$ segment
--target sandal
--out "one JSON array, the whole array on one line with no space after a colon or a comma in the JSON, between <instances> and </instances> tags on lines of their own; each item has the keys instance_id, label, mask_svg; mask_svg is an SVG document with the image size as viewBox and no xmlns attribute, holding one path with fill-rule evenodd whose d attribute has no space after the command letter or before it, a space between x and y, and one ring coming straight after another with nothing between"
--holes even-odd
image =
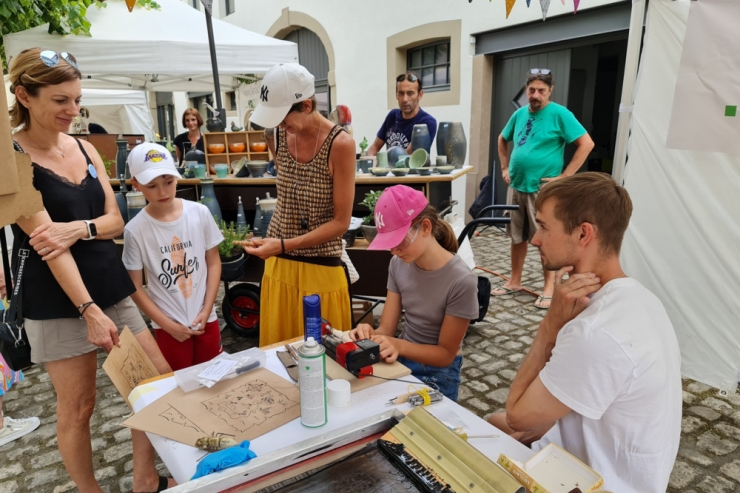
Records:
<instances>
[{"instance_id":1,"label":"sandal","mask_svg":"<svg viewBox=\"0 0 740 493\"><path fill-rule=\"evenodd\" d=\"M547 297L543 296L540 295L534 303L534 306L539 309L549 309L551 302L552 298L551 296ZM547 303L546 305L544 304Z\"/></svg>"},{"instance_id":2,"label":"sandal","mask_svg":"<svg viewBox=\"0 0 740 493\"><path fill-rule=\"evenodd\" d=\"M157 488L155 492L150 492L153 493L159 493L169 488L168 487L169 478L163 476L159 476L159 483Z\"/></svg>"},{"instance_id":3,"label":"sandal","mask_svg":"<svg viewBox=\"0 0 740 493\"><path fill-rule=\"evenodd\" d=\"M496 296L502 296L512 294L519 292L523 290L523 288L515 289L507 288L504 286L500 286L491 291L491 295Z\"/></svg>"}]
</instances>

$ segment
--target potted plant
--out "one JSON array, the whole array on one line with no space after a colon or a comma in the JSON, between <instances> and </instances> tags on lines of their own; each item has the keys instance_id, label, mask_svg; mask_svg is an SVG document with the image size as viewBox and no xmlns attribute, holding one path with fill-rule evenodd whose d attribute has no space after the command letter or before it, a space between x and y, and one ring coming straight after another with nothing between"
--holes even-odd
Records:
<instances>
[{"instance_id":1,"label":"potted plant","mask_svg":"<svg viewBox=\"0 0 740 493\"><path fill-rule=\"evenodd\" d=\"M236 227L234 221L227 223L221 219L216 219L217 224L224 238L218 246L219 255L222 263L222 280L227 281L232 281L241 278L244 274L244 264L246 260L246 254L240 242L247 240L253 236L248 227L243 230Z\"/></svg>"},{"instance_id":2,"label":"potted plant","mask_svg":"<svg viewBox=\"0 0 740 493\"><path fill-rule=\"evenodd\" d=\"M364 237L370 244L377 234L377 229L374 220L374 215L375 207L380 196L384 190L376 191L372 191L366 193L364 199L358 204L366 207L370 210L370 214L365 217L361 226L361 230Z\"/></svg>"}]
</instances>

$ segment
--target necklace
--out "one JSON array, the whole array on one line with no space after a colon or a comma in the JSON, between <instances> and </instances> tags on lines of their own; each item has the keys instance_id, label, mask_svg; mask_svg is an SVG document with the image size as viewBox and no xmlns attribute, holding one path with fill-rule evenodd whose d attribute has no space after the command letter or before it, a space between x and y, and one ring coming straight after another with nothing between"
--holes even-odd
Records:
<instances>
[{"instance_id":1,"label":"necklace","mask_svg":"<svg viewBox=\"0 0 740 493\"><path fill-rule=\"evenodd\" d=\"M296 133L295 142L295 157L293 160L295 164L294 167L297 173L299 172L302 179L306 168L308 168L308 176L306 180L296 179L293 189L293 194L296 205L300 205L298 183L303 181L303 186L301 187L304 191L310 184L313 169L310 163L315 159L317 150L320 133L320 123L317 130L317 136L313 155L306 166L301 166L297 158L298 154L298 136ZM309 222L305 212L305 203L303 207L299 207L300 223L300 228L305 230L309 228Z\"/></svg>"},{"instance_id":2,"label":"necklace","mask_svg":"<svg viewBox=\"0 0 740 493\"><path fill-rule=\"evenodd\" d=\"M315 158L318 147L319 138L320 134L320 123L317 128L317 133L314 151L312 156L309 162ZM294 159L298 164L298 135L296 132L294 140L295 144L294 145Z\"/></svg>"},{"instance_id":3,"label":"necklace","mask_svg":"<svg viewBox=\"0 0 740 493\"><path fill-rule=\"evenodd\" d=\"M43 147L39 145L38 144L35 140L36 139L31 138L29 134L27 132L26 134L33 143L36 148L47 151L50 150L55 152L61 155L63 157L61 158L66 158L63 146L59 147L63 150L57 150L52 147Z\"/></svg>"}]
</instances>

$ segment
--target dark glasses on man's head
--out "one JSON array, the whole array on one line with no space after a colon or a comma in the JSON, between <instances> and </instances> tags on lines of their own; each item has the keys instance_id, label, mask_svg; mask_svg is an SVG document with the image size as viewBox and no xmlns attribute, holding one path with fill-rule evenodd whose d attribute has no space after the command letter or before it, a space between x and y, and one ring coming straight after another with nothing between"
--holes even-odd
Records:
<instances>
[{"instance_id":1,"label":"dark glasses on man's head","mask_svg":"<svg viewBox=\"0 0 740 493\"><path fill-rule=\"evenodd\" d=\"M76 60L74 56L66 52L57 53L57 52L50 50L45 50L40 53L40 58L45 65L52 68L58 66L60 57L68 63L75 68L79 70Z\"/></svg>"},{"instance_id":2,"label":"dark glasses on man's head","mask_svg":"<svg viewBox=\"0 0 740 493\"><path fill-rule=\"evenodd\" d=\"M550 69L542 68L533 68L529 70L529 74L535 75L539 74L544 75L550 75L551 73Z\"/></svg>"},{"instance_id":3,"label":"dark glasses on man's head","mask_svg":"<svg viewBox=\"0 0 740 493\"><path fill-rule=\"evenodd\" d=\"M403 81L404 79L410 82L416 82L419 80L418 76L412 73L407 73L409 74L402 74L398 76L396 80L399 82Z\"/></svg>"}]
</instances>

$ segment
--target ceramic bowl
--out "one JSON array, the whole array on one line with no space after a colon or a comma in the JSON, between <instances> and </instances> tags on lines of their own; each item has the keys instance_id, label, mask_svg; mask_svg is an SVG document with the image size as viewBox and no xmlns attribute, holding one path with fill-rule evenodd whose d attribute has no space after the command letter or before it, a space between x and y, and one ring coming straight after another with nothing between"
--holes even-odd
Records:
<instances>
[{"instance_id":1,"label":"ceramic bowl","mask_svg":"<svg viewBox=\"0 0 740 493\"><path fill-rule=\"evenodd\" d=\"M409 156L405 149L399 146L395 146L388 149L387 154L387 160L390 166L394 167L399 159L399 158Z\"/></svg>"},{"instance_id":2,"label":"ceramic bowl","mask_svg":"<svg viewBox=\"0 0 740 493\"><path fill-rule=\"evenodd\" d=\"M267 170L269 162L264 161L247 161L246 165L249 170L251 176L257 178L262 177Z\"/></svg>"},{"instance_id":3,"label":"ceramic bowl","mask_svg":"<svg viewBox=\"0 0 740 493\"><path fill-rule=\"evenodd\" d=\"M253 152L265 152L267 149L267 144L264 142L254 142L250 144L250 150Z\"/></svg>"},{"instance_id":4,"label":"ceramic bowl","mask_svg":"<svg viewBox=\"0 0 740 493\"><path fill-rule=\"evenodd\" d=\"M178 174L179 172L181 176L184 176L186 171L186 167L178 167L176 168L178 172Z\"/></svg>"},{"instance_id":5,"label":"ceramic bowl","mask_svg":"<svg viewBox=\"0 0 740 493\"><path fill-rule=\"evenodd\" d=\"M404 176L408 174L409 170L409 168L395 168L390 171L396 176Z\"/></svg>"},{"instance_id":6,"label":"ceramic bowl","mask_svg":"<svg viewBox=\"0 0 740 493\"><path fill-rule=\"evenodd\" d=\"M413 151L412 155L410 157L408 165L409 165L409 168L419 168L423 167L426 163L429 156L426 150L422 148Z\"/></svg>"},{"instance_id":7,"label":"ceramic bowl","mask_svg":"<svg viewBox=\"0 0 740 493\"><path fill-rule=\"evenodd\" d=\"M432 168L428 167L424 167L420 168L418 168L415 170L419 175L428 176L426 175L431 175L432 171Z\"/></svg>"},{"instance_id":8,"label":"ceramic bowl","mask_svg":"<svg viewBox=\"0 0 740 493\"><path fill-rule=\"evenodd\" d=\"M371 168L370 171L374 176L385 176L389 173L389 168L383 167L377 168L379 167L374 167L376 168Z\"/></svg>"},{"instance_id":9,"label":"ceramic bowl","mask_svg":"<svg viewBox=\"0 0 740 493\"><path fill-rule=\"evenodd\" d=\"M224 152L225 150L225 144L209 144L207 148L209 153L214 154L219 154Z\"/></svg>"},{"instance_id":10,"label":"ceramic bowl","mask_svg":"<svg viewBox=\"0 0 740 493\"><path fill-rule=\"evenodd\" d=\"M450 174L455 168L456 167L450 165L447 165L443 166L436 166L436 170L441 174Z\"/></svg>"},{"instance_id":11,"label":"ceramic bowl","mask_svg":"<svg viewBox=\"0 0 740 493\"><path fill-rule=\"evenodd\" d=\"M235 142L229 144L229 148L230 152L235 153L237 153L244 152L246 148L246 144L242 142Z\"/></svg>"},{"instance_id":12,"label":"ceramic bowl","mask_svg":"<svg viewBox=\"0 0 740 493\"><path fill-rule=\"evenodd\" d=\"M235 175L239 172L241 168L245 165L247 160L246 157L242 157L241 159L235 160L230 163L232 171Z\"/></svg>"}]
</instances>

